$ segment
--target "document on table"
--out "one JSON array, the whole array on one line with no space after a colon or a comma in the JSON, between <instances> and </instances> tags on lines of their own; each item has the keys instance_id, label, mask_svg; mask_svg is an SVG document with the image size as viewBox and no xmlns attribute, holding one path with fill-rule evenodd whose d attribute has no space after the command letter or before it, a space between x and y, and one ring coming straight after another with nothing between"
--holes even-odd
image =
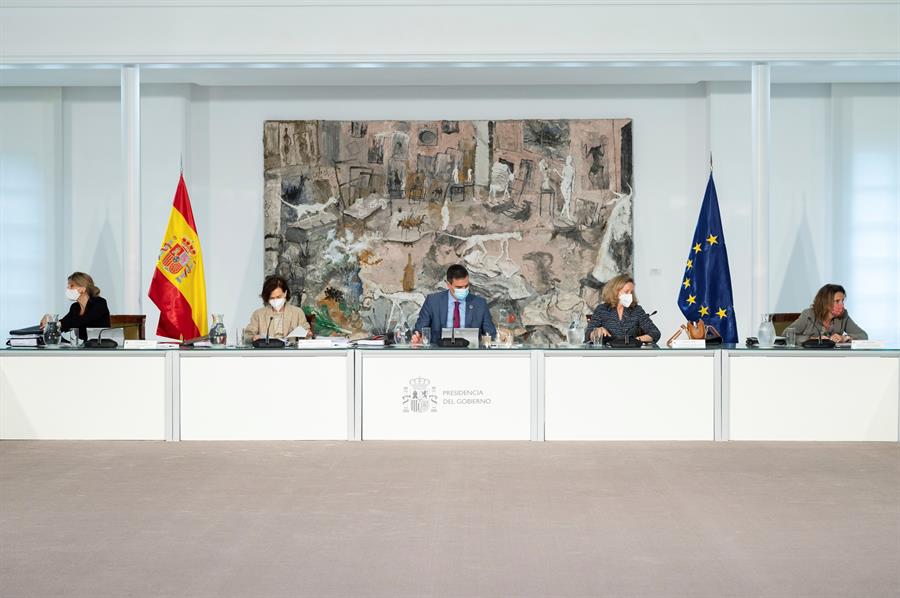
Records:
<instances>
[{"instance_id":1,"label":"document on table","mask_svg":"<svg viewBox=\"0 0 900 598\"><path fill-rule=\"evenodd\" d=\"M287 338L300 338L302 339L306 337L308 333L308 330L302 326L298 326L290 332L287 336Z\"/></svg>"}]
</instances>

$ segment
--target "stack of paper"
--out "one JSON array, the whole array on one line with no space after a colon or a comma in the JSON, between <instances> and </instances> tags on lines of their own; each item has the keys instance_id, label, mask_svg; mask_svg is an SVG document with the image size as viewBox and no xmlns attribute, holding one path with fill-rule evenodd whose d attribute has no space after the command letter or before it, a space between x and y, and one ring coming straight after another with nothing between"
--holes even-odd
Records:
<instances>
[{"instance_id":1,"label":"stack of paper","mask_svg":"<svg viewBox=\"0 0 900 598\"><path fill-rule=\"evenodd\" d=\"M312 349L331 348L334 346L329 338L325 337L326 338L306 339L299 339L297 342L297 349Z\"/></svg>"},{"instance_id":2,"label":"stack of paper","mask_svg":"<svg viewBox=\"0 0 900 598\"><path fill-rule=\"evenodd\" d=\"M351 342L345 337L335 336L333 337L321 337L313 339L298 339L297 344L297 348L349 348Z\"/></svg>"},{"instance_id":3,"label":"stack of paper","mask_svg":"<svg viewBox=\"0 0 900 598\"><path fill-rule=\"evenodd\" d=\"M41 336L37 335L18 335L10 337L7 341L7 345L13 347L37 347L40 343Z\"/></svg>"},{"instance_id":4,"label":"stack of paper","mask_svg":"<svg viewBox=\"0 0 900 598\"><path fill-rule=\"evenodd\" d=\"M43 335L40 326L32 326L26 328L9 330L10 336L7 341L7 345L13 347L35 347L43 345Z\"/></svg>"},{"instance_id":5,"label":"stack of paper","mask_svg":"<svg viewBox=\"0 0 900 598\"><path fill-rule=\"evenodd\" d=\"M360 339L355 341L356 345L360 347L383 347L385 343L384 344L384 339Z\"/></svg>"}]
</instances>

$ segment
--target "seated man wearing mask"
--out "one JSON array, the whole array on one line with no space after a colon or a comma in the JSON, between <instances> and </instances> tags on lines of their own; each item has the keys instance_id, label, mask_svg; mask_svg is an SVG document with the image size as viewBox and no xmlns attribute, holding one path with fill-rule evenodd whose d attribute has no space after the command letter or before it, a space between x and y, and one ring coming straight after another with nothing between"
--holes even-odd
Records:
<instances>
[{"instance_id":1,"label":"seated man wearing mask","mask_svg":"<svg viewBox=\"0 0 900 598\"><path fill-rule=\"evenodd\" d=\"M456 264L449 267L446 276L449 289L428 295L421 309L416 323L412 343L417 344L422 342L421 330L428 328L431 332L431 344L438 344L441 337L442 328L479 328L479 336L488 334L495 339L496 331L485 299L469 294L469 275L464 266Z\"/></svg>"}]
</instances>

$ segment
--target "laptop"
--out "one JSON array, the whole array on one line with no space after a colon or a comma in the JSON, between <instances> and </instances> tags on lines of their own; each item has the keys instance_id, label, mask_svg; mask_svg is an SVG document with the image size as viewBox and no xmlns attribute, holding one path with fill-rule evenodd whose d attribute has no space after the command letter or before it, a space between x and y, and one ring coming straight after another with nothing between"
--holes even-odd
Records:
<instances>
[{"instance_id":1,"label":"laptop","mask_svg":"<svg viewBox=\"0 0 900 598\"><path fill-rule=\"evenodd\" d=\"M466 339L469 343L468 349L477 349L479 346L479 328L442 328L441 338L449 338L453 337Z\"/></svg>"}]
</instances>

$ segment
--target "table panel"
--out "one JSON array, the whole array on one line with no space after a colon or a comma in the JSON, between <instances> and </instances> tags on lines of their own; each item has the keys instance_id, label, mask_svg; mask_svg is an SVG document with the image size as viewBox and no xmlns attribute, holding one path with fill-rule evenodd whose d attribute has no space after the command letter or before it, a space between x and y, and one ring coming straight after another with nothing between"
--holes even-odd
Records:
<instances>
[{"instance_id":1,"label":"table panel","mask_svg":"<svg viewBox=\"0 0 900 598\"><path fill-rule=\"evenodd\" d=\"M348 440L348 425L352 423L352 401L353 371L352 352L309 353L305 351L263 352L246 351L221 354L202 352L180 355L180 436L182 440Z\"/></svg>"},{"instance_id":2,"label":"table panel","mask_svg":"<svg viewBox=\"0 0 900 598\"><path fill-rule=\"evenodd\" d=\"M731 440L876 441L898 441L898 405L900 370L900 357L886 353L829 352L797 354L729 352L726 383L728 435Z\"/></svg>"},{"instance_id":3,"label":"table panel","mask_svg":"<svg viewBox=\"0 0 900 598\"><path fill-rule=\"evenodd\" d=\"M651 353L602 351L578 354L547 353L544 364L545 440L714 440L716 435L718 364L715 353L711 351L703 353L655 352Z\"/></svg>"},{"instance_id":4,"label":"table panel","mask_svg":"<svg viewBox=\"0 0 900 598\"><path fill-rule=\"evenodd\" d=\"M150 354L144 353L69 351L36 353L6 352L0 356L0 439L15 439L165 440L166 436L168 390L165 352Z\"/></svg>"},{"instance_id":5,"label":"table panel","mask_svg":"<svg viewBox=\"0 0 900 598\"><path fill-rule=\"evenodd\" d=\"M531 356L529 352L512 353L479 351L458 352L429 350L417 352L362 352L362 439L528 440L531 436L532 390L531 377Z\"/></svg>"}]
</instances>

